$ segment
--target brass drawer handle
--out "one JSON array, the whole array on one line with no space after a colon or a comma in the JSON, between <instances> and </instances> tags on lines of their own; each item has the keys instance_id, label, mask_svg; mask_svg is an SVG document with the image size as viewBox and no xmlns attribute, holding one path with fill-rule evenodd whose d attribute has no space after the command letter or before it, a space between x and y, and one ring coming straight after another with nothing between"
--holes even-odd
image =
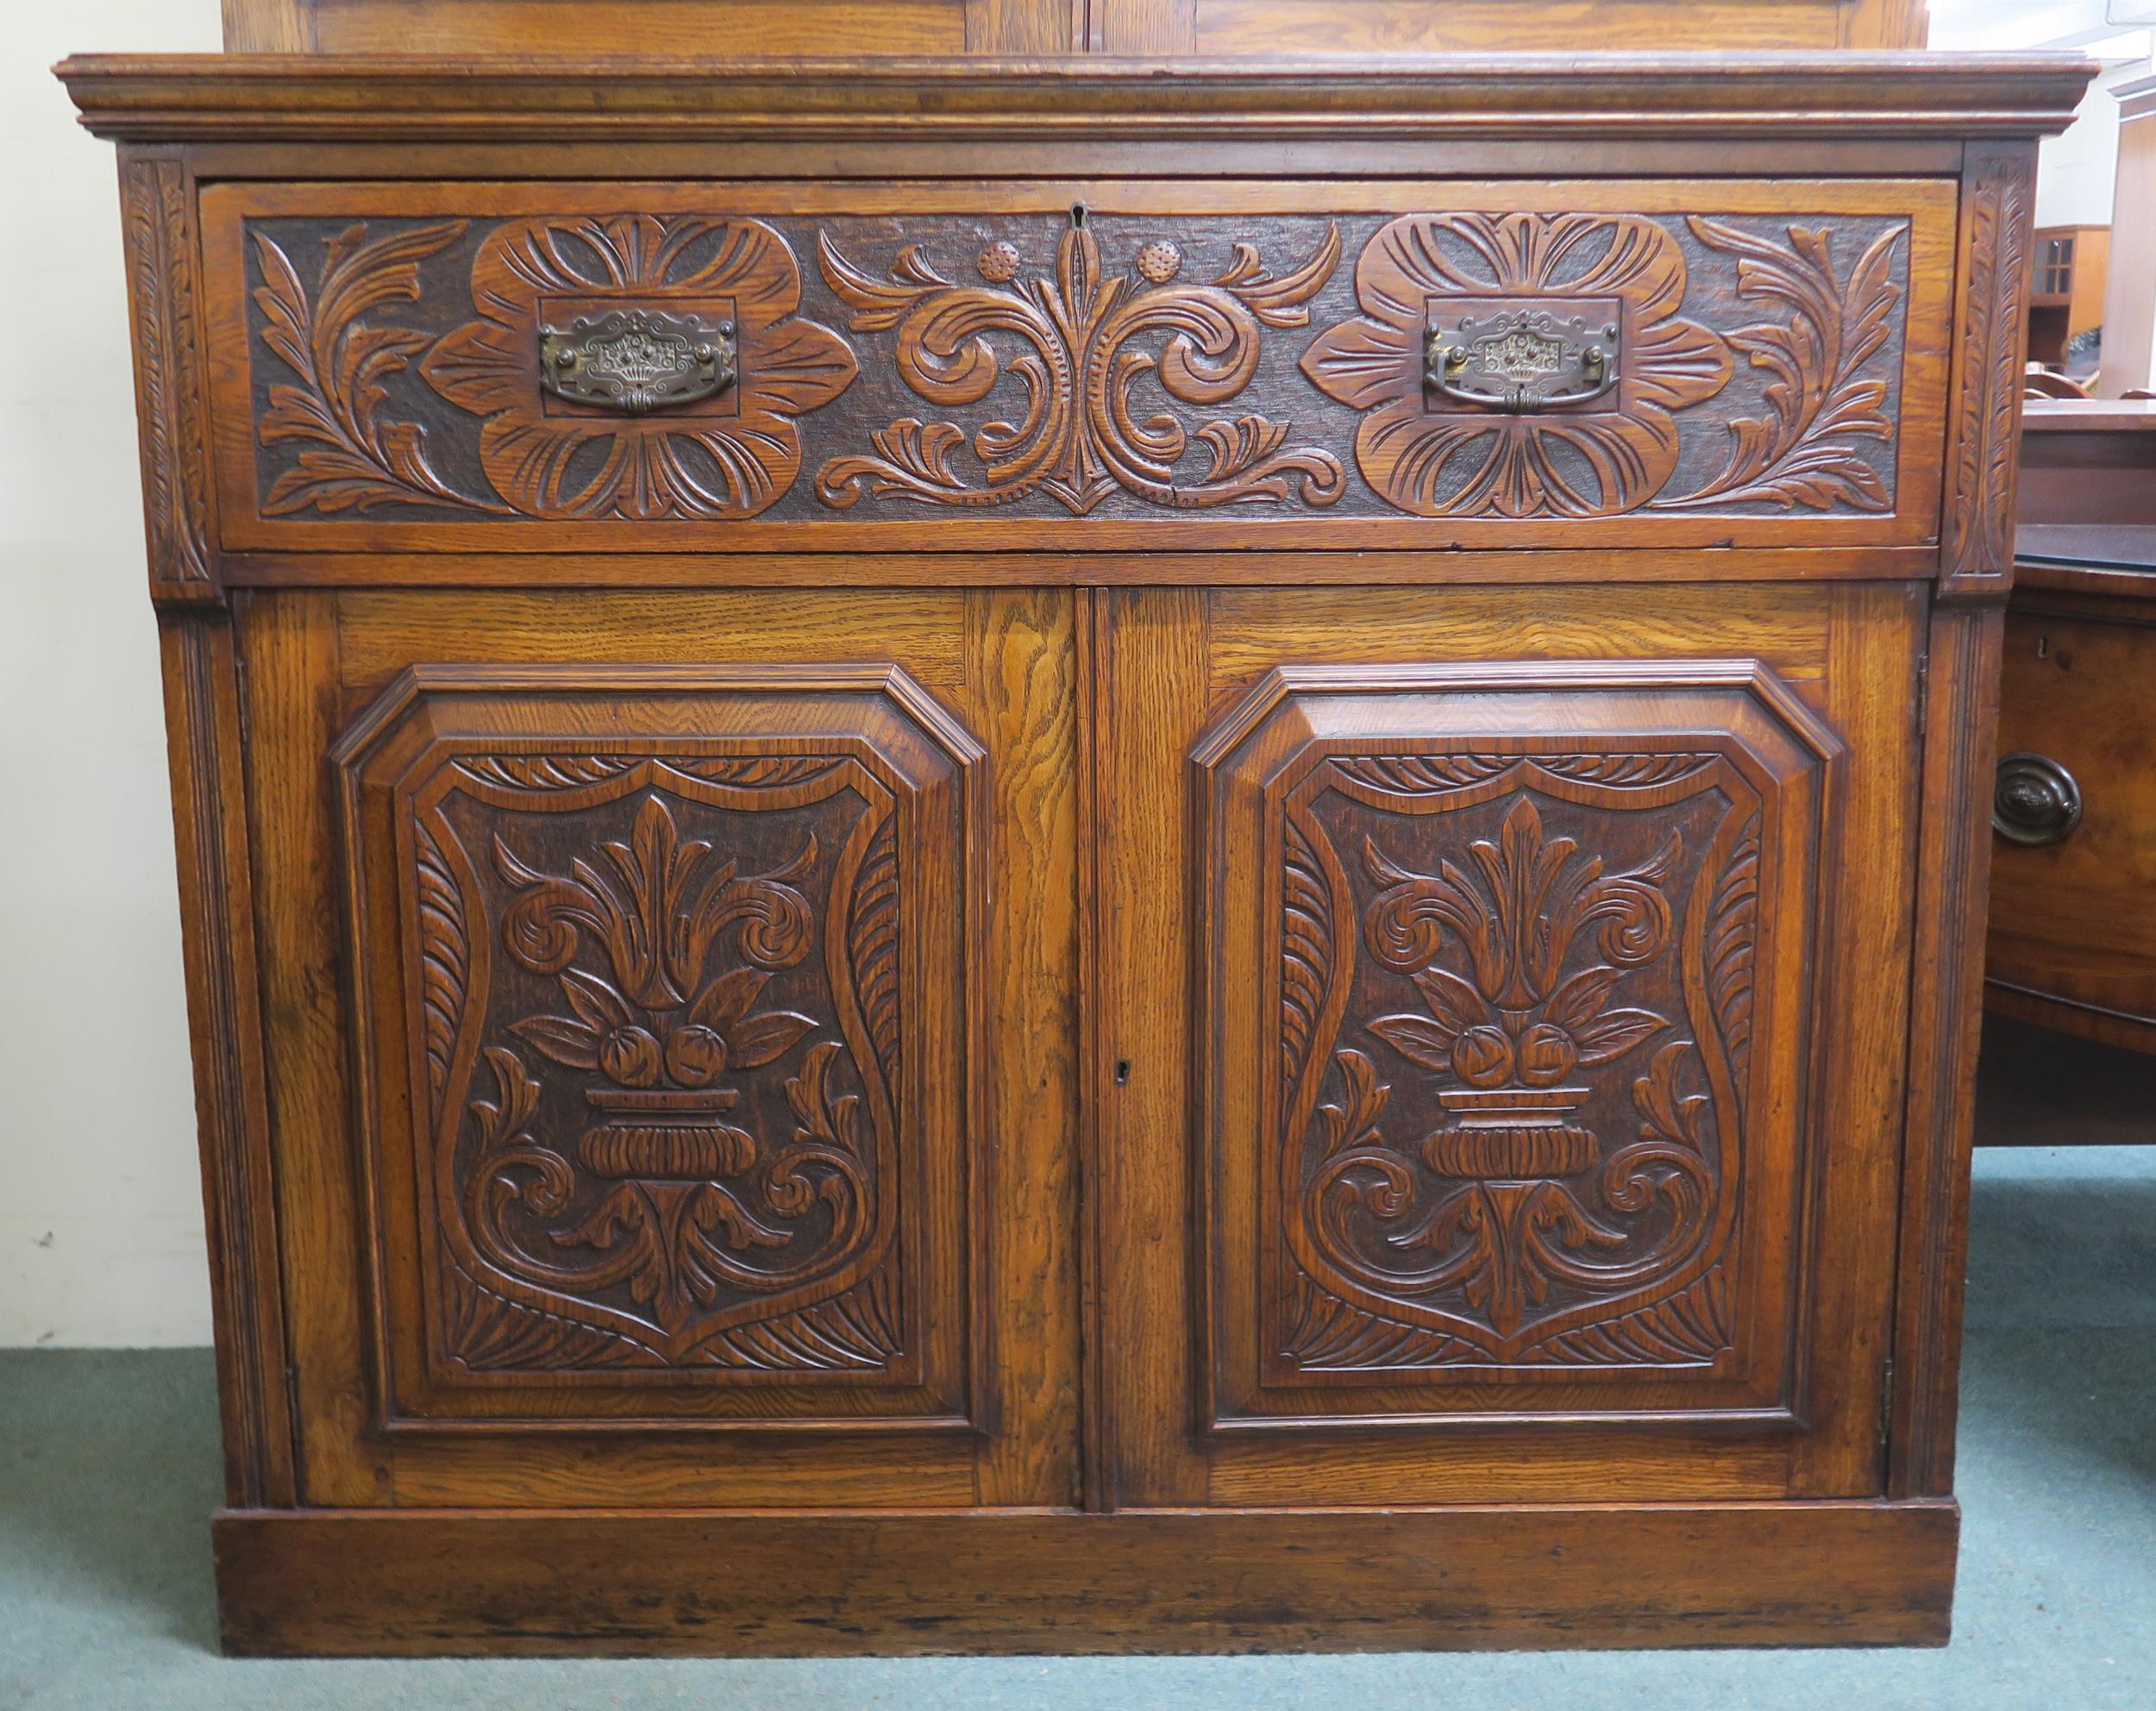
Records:
<instances>
[{"instance_id":1,"label":"brass drawer handle","mask_svg":"<svg viewBox=\"0 0 2156 1711\"><path fill-rule=\"evenodd\" d=\"M634 309L576 319L567 329L541 328L542 385L546 391L573 403L633 414L694 402L714 396L736 381L735 329L730 321L710 325L697 317Z\"/></svg>"},{"instance_id":2,"label":"brass drawer handle","mask_svg":"<svg viewBox=\"0 0 2156 1711\"><path fill-rule=\"evenodd\" d=\"M2046 755L2021 751L2002 756L1998 764L1995 786L1993 826L1998 836L2021 846L2040 847L2059 843L2072 834L2083 816L2083 793L2068 769Z\"/></svg>"},{"instance_id":3,"label":"brass drawer handle","mask_svg":"<svg viewBox=\"0 0 2156 1711\"><path fill-rule=\"evenodd\" d=\"M1536 413L1589 403L1614 391L1620 379L1620 325L1614 319L1595 329L1586 317L1524 309L1460 318L1454 326L1435 326L1426 336L1425 376L1429 389L1446 401L1516 414Z\"/></svg>"}]
</instances>

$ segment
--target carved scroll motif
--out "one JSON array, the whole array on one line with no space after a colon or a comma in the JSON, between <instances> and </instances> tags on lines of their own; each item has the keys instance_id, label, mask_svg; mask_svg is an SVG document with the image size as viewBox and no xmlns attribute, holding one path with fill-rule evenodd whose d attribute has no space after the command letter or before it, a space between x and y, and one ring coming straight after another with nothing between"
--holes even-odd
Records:
<instances>
[{"instance_id":1,"label":"carved scroll motif","mask_svg":"<svg viewBox=\"0 0 2156 1711\"><path fill-rule=\"evenodd\" d=\"M882 280L853 265L825 235L818 238L824 278L851 310L855 332L898 331L898 369L909 388L932 404L950 408L986 399L1007 372L1021 382L1025 412L1020 421L991 421L970 436L955 423L901 417L872 436L874 454L832 458L818 474L817 492L829 505L850 507L865 493L965 508L1006 505L1044 492L1081 516L1118 492L1179 510L1297 497L1312 505L1331 505L1345 492L1344 470L1329 451L1286 447L1289 426L1256 414L1206 421L1194 430L1173 414L1142 417L1134 386L1150 378L1175 403L1205 408L1238 396L1257 373L1262 329L1307 326L1309 301L1331 277L1340 248L1332 227L1308 258L1275 278L1250 244L1236 244L1232 265L1210 282L1181 281L1182 252L1169 240L1146 241L1134 257L1137 277L1106 271L1094 232L1078 222L1062 233L1052 274L1019 284L1024 260L1011 242L990 242L975 259L981 285L957 285L937 272L918 245L906 248ZM960 472L953 459L968 448L981 467L977 482ZM1183 468L1194 439L1205 448L1203 467ZM1018 354L1000 356L992 337L1015 344ZM1163 338L1157 352L1138 342Z\"/></svg>"},{"instance_id":2,"label":"carved scroll motif","mask_svg":"<svg viewBox=\"0 0 2156 1711\"><path fill-rule=\"evenodd\" d=\"M472 1371L627 1365L836 1370L884 1367L899 1349L897 1282L888 1266L896 1188L894 1104L899 1068L895 817L890 796L849 761L828 756L636 758L568 754L465 755L448 768L455 782L415 820L415 893L423 1057L434 1132L434 1199L448 1356Z\"/></svg>"},{"instance_id":3,"label":"carved scroll motif","mask_svg":"<svg viewBox=\"0 0 2156 1711\"><path fill-rule=\"evenodd\" d=\"M1545 755L1452 754L1424 757L1335 756L1295 794L1286 818L1280 1027L1282 1046L1281 1197L1291 1269L1277 1346L1304 1371L1470 1364L1609 1366L1703 1363L1727 1347L1758 898L1759 805L1744 781L1714 754Z\"/></svg>"}]
</instances>

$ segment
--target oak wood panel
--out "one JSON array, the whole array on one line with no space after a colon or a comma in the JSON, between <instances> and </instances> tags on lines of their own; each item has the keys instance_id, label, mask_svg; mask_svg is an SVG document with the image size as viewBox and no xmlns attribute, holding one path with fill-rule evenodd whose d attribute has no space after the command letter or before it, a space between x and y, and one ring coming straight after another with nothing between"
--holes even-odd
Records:
<instances>
[{"instance_id":1,"label":"oak wood panel","mask_svg":"<svg viewBox=\"0 0 2156 1711\"><path fill-rule=\"evenodd\" d=\"M241 1655L464 1654L918 1655L981 1649L1023 1652L1308 1651L1867 1643L1942 1645L1947 1640L1959 1513L1951 1504L1669 1505L1336 1511L773 1517L677 1514L225 1514L216 1523L226 1648ZM844 1620L833 1620L822 1576L838 1561L855 1570ZM1732 1605L1733 1586L1756 1589L1744 1608Z\"/></svg>"},{"instance_id":2,"label":"oak wood panel","mask_svg":"<svg viewBox=\"0 0 2156 1711\"><path fill-rule=\"evenodd\" d=\"M1179 1319L1143 1313L1190 1257L1200 1220L1187 1077L1203 1059L1186 1000L1174 1004L1156 981L1133 1000L1107 976L1103 1057L1131 1066L1127 1082L1105 1088L1114 1168L1100 1191L1119 1211L1162 1237L1112 1249L1105 1284L1124 1369L1112 1374L1120 1501L1277 1502L1290 1485L1366 1502L1386 1489L1423 1501L1519 1495L1605 1478L1629 1493L1857 1494L1878 1489L1895 1191L1899 1163L1905 1011L1898 1000L1852 1016L1836 993L1896 992L1909 947L1907 905L1865 886L1832 887L1820 961L1807 975L1808 1051L1822 1052L1812 1133L1836 1139L1805 1190L1804 1243L1825 1244L1807 1273L1813 1315L1802 1430L1731 1419L1567 1427L1489 1398L1496 1420L1442 1426L1444 1452L1375 1444L1368 1433L1301 1432L1292 1452L1223 1435L1196 1446L1176 1428L1199 1415L1190 1388L1196 1309ZM1770 662L1848 747L1852 769L1836 794L1824 870L1912 871L1910 701L1921 643L1921 601L1911 591L1881 586L1830 595L1783 589L1727 590L1696 606L1619 589L1583 590L1558 612L1519 591L1216 591L1205 600L1203 674L1187 659L1194 617L1169 630L1155 595L1104 594L1104 800L1159 791L1200 730L1265 671L1287 662L1366 667L1388 661L1607 658L1611 653L1673 660L1744 654ZM1114 828L1102 862L1101 911L1133 925L1117 957L1139 956L1146 968L1188 967L1195 950L1189 916L1163 899L1194 858L1187 827L1151 809Z\"/></svg>"},{"instance_id":3,"label":"oak wood panel","mask_svg":"<svg viewBox=\"0 0 2156 1711\"><path fill-rule=\"evenodd\" d=\"M333 749L344 842L361 1147L367 1164L379 1420L390 1432L483 1426L500 1435L577 1423L820 1427L972 1423L984 1393L989 1338L966 1323L982 1294L981 1055L970 1018L978 1002L983 752L902 668L821 665L448 667L419 663L395 678Z\"/></svg>"},{"instance_id":4,"label":"oak wood panel","mask_svg":"<svg viewBox=\"0 0 2156 1711\"><path fill-rule=\"evenodd\" d=\"M258 597L248 616L252 716L277 734L257 749L251 793L257 822L276 821L278 903L265 914L265 956L285 970L293 1026L284 1032L273 1000L278 1095L273 1125L286 1179L304 1184L288 1239L304 1244L291 1311L299 1408L308 1423L307 1490L312 1501L592 1501L821 1503L1058 1501L1071 1491L1075 1441L1075 1334L1071 1228L1021 1196L1029 1180L1069 1168L1053 1156L1059 1076L1069 1074L1069 992L1027 978L1043 948L1002 934L975 1024L1043 1104L983 1144L999 1167L973 1186L973 1244L990 1264L967 1337L978 1358L1018 1335L1028 1344L1018 1394L983 1394L982 1437L943 1443L913 1435L874 1447L748 1438L720 1457L679 1436L693 1420L629 1457L565 1422L505 1463L497 1442L385 1438L355 1413L379 1407L367 1378L368 1329L358 1307L360 1194L342 1121L350 1087L334 1035L348 1026L334 988L342 952L325 910L338 882L331 867L304 854L325 811L317 784L331 738L399 672L425 659L517 661L536 680L605 676L609 657L745 667L850 656L915 665L989 744L991 777L1008 754L1013 787L1069 791L1071 730L988 682L1069 654L1069 596L1026 596L1006 615L995 598L951 592L909 596L632 597L608 619L603 604L505 610L411 593L358 593L342 611L326 597ZM1029 843L1008 852L996 879L998 900L1031 919L1068 907L1070 849ZM1042 1056L1019 1054L1000 1039L1006 1017ZM300 1003L327 1024L301 1022Z\"/></svg>"},{"instance_id":5,"label":"oak wood panel","mask_svg":"<svg viewBox=\"0 0 2156 1711\"><path fill-rule=\"evenodd\" d=\"M791 0L641 0L596 5L586 0L223 0L223 45L229 53L364 53L526 51L617 53L626 42L642 48L661 39L685 55L717 56L843 51L883 53L1054 54L1083 47L1083 0L825 0L804 5Z\"/></svg>"},{"instance_id":6,"label":"oak wood panel","mask_svg":"<svg viewBox=\"0 0 2156 1711\"><path fill-rule=\"evenodd\" d=\"M1162 553L1142 555L1041 552L1017 555L910 553L878 561L876 581L886 588L1181 586L1245 584L1438 586L1501 581L1558 586L1584 575L1608 584L1708 583L1722 579L1731 561L1726 549L1673 548L1666 551L1614 553L1545 548L1431 554L1409 551ZM228 587L415 587L498 589L827 588L855 586L854 560L829 554L530 554L429 552L385 555L326 553L222 555L221 573ZM1929 577L1936 566L1935 548L1757 548L1745 555L1749 581L1874 581Z\"/></svg>"},{"instance_id":7,"label":"oak wood panel","mask_svg":"<svg viewBox=\"0 0 2156 1711\"><path fill-rule=\"evenodd\" d=\"M153 598L168 608L220 604L221 592L210 542L215 538L202 339L199 243L195 186L183 160L141 157L122 162L121 186L130 310L137 335L134 341L136 411L141 444L145 521Z\"/></svg>"},{"instance_id":8,"label":"oak wood panel","mask_svg":"<svg viewBox=\"0 0 2156 1711\"><path fill-rule=\"evenodd\" d=\"M1842 747L1770 670L1744 660L1275 667L1194 750L1194 811L1203 824L1200 994L1210 1390L1206 1410L1214 1430L1263 1432L1354 1420L1363 1429L1418 1429L1441 1418L1633 1416L1796 1424L1805 1406L1789 1362L1808 1285L1799 1238L1809 1138L1802 1012L1823 843L1822 808Z\"/></svg>"},{"instance_id":9,"label":"oak wood panel","mask_svg":"<svg viewBox=\"0 0 2156 1711\"><path fill-rule=\"evenodd\" d=\"M1963 599L2009 587L2022 368L2027 346L2027 316L2035 154L2034 144L1971 144L1965 169L1957 291L1952 394L1958 403L1949 426L1946 503L1941 528L1941 586L1947 598Z\"/></svg>"},{"instance_id":10,"label":"oak wood panel","mask_svg":"<svg viewBox=\"0 0 2156 1711\"><path fill-rule=\"evenodd\" d=\"M800 191L551 186L542 206L523 186L213 188L205 197L214 342L220 492L230 547L317 549L860 546L1131 544L1176 531L1231 545L1921 544L1936 533L1930 447L1941 429L1948 222L1941 188L1915 181L1508 185L1207 186L1201 206L1246 208L1244 219L1188 216L1188 188L1069 181L988 193L1006 212L982 247L979 190L954 204L904 185L837 192L821 215ZM1610 408L1520 418L1430 404L1422 387L1422 302L1552 301L1558 291L1621 323L1622 378ZM548 303L634 301L740 318L743 380L710 404L624 421L550 404L528 350ZM1018 429L991 414L1018 401L1006 365L1043 364L1051 384ZM963 322L964 375L938 350ZM1133 421L1155 404L1148 374L1178 415ZM1185 323L1206 328L1205 355L1181 342ZM1769 362L1789 366L1790 385L1768 391Z\"/></svg>"},{"instance_id":11,"label":"oak wood panel","mask_svg":"<svg viewBox=\"0 0 2156 1711\"><path fill-rule=\"evenodd\" d=\"M1984 805L1989 800L1994 749L1989 738L1997 721L2001 618L1996 611L1943 611L1929 618L1919 818L1921 842L1915 914L1915 982L1896 1307L1895 1374L1888 1445L1889 1494L1896 1497L1944 1493L1952 1489L1976 1061L1981 1021L1982 941L1989 849Z\"/></svg>"},{"instance_id":12,"label":"oak wood panel","mask_svg":"<svg viewBox=\"0 0 2156 1711\"><path fill-rule=\"evenodd\" d=\"M268 1137L249 834L237 666L231 628L222 620L191 613L163 618L160 625L188 1009L225 1450L225 1485L229 1502L283 1504L297 1501L292 1427L284 1383L286 1359L275 1175Z\"/></svg>"}]
</instances>

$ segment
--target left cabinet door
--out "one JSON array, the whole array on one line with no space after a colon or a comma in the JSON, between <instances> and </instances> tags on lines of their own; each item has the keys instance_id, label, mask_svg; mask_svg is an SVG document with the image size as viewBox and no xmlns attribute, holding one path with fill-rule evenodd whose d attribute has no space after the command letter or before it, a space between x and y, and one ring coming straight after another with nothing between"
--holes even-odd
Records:
<instances>
[{"instance_id":1,"label":"left cabinet door","mask_svg":"<svg viewBox=\"0 0 2156 1711\"><path fill-rule=\"evenodd\" d=\"M445 591L398 589L257 593L239 617L260 945L303 1501L310 1504L861 1506L1069 1503L1075 1477L1076 1293L1071 1185L1075 1014L1072 623L1067 592Z\"/></svg>"}]
</instances>

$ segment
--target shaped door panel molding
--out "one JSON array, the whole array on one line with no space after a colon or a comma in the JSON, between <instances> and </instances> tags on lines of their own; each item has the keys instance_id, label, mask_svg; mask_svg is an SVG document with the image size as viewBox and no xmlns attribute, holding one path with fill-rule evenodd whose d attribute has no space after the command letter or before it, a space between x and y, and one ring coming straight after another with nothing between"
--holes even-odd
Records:
<instances>
[{"instance_id":1,"label":"shaped door panel molding","mask_svg":"<svg viewBox=\"0 0 2156 1711\"><path fill-rule=\"evenodd\" d=\"M1805 1018L1835 736L1764 665L1714 661L1281 667L1259 682L1194 751L1203 852L1205 1080L1212 1426L1230 1427L1351 1416L1403 1421L1461 1413L1795 1416L1801 1411L1808 1156Z\"/></svg>"},{"instance_id":2,"label":"shaped door panel molding","mask_svg":"<svg viewBox=\"0 0 2156 1711\"><path fill-rule=\"evenodd\" d=\"M979 745L896 667L417 667L404 674L338 743L362 1074L361 1141L372 1178L379 1377L385 1426L569 1412L764 1422L963 1420L968 1253L967 924Z\"/></svg>"}]
</instances>

